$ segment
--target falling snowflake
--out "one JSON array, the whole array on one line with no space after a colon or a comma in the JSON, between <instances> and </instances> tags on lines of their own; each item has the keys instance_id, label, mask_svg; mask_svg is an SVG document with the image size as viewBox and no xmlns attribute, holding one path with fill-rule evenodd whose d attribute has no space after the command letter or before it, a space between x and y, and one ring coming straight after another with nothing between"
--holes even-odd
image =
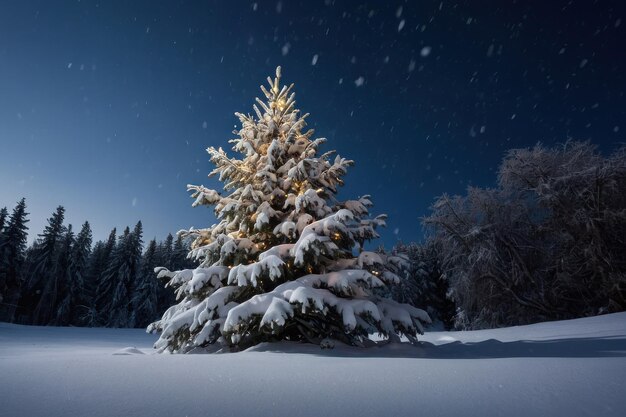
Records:
<instances>
[{"instance_id":1,"label":"falling snowflake","mask_svg":"<svg viewBox=\"0 0 626 417\"><path fill-rule=\"evenodd\" d=\"M286 43L282 48L282 55L285 56L288 54L291 46L290 43Z\"/></svg>"}]
</instances>

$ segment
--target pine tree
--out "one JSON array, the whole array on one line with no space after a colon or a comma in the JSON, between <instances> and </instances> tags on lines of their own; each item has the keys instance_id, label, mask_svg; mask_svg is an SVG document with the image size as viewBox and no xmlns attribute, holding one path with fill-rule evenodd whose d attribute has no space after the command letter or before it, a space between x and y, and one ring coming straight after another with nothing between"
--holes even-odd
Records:
<instances>
[{"instance_id":1,"label":"pine tree","mask_svg":"<svg viewBox=\"0 0 626 417\"><path fill-rule=\"evenodd\" d=\"M73 243L71 247L66 247L65 251L69 255L65 273L66 281L66 287L62 294L63 298L58 308L56 325L79 325L84 322L83 318L87 312L88 299L85 293L84 282L84 278L87 272L89 257L91 250L92 235L91 228L88 222L85 222L76 238L71 243L69 237L71 230L69 226L66 235L66 245Z\"/></svg>"},{"instance_id":2,"label":"pine tree","mask_svg":"<svg viewBox=\"0 0 626 417\"><path fill-rule=\"evenodd\" d=\"M72 225L70 223L66 228L59 245L57 265L57 291L56 304L52 306L53 316L49 324L57 326L64 326L69 324L71 306L68 295L70 295L72 282L71 258L72 248L75 242L75 238Z\"/></svg>"},{"instance_id":3,"label":"pine tree","mask_svg":"<svg viewBox=\"0 0 626 417\"><path fill-rule=\"evenodd\" d=\"M115 247L117 236L116 237L117 229L113 228L106 242L100 241L96 243L89 259L89 264L87 276L85 283L85 294L87 310L86 314L81 318L86 326L93 327L98 326L99 318L96 299L100 285L100 281L109 262L112 252Z\"/></svg>"},{"instance_id":4,"label":"pine tree","mask_svg":"<svg viewBox=\"0 0 626 417\"><path fill-rule=\"evenodd\" d=\"M5 240L5 236L4 231L6 223L6 219L8 215L8 211L6 207L3 207L0 211L0 271L1 271L3 259L3 244ZM2 297L2 293L0 290L0 297ZM0 299L0 303L2 302Z\"/></svg>"},{"instance_id":5,"label":"pine tree","mask_svg":"<svg viewBox=\"0 0 626 417\"><path fill-rule=\"evenodd\" d=\"M134 293L137 291L137 288L140 284L140 272L143 249L143 226L141 221L138 221L133 230L130 242L128 263L129 267L129 274L127 279L125 303L120 309L120 310L124 311L124 327L134 327L132 322L133 304Z\"/></svg>"},{"instance_id":6,"label":"pine tree","mask_svg":"<svg viewBox=\"0 0 626 417\"><path fill-rule=\"evenodd\" d=\"M165 240L158 245L157 251L159 260L161 265L165 266L169 269L173 269L173 259L174 261L173 252L173 247L174 239L171 233L167 235Z\"/></svg>"},{"instance_id":7,"label":"pine tree","mask_svg":"<svg viewBox=\"0 0 626 417\"><path fill-rule=\"evenodd\" d=\"M176 299L172 288L165 285L168 281L168 277L157 278L157 316L162 315L165 311L168 308L175 303ZM178 269L173 266L173 244L174 240L172 234L168 234L165 240L157 245L157 253L156 257L157 261L157 265L163 266L170 270L174 270Z\"/></svg>"},{"instance_id":8,"label":"pine tree","mask_svg":"<svg viewBox=\"0 0 626 417\"><path fill-rule=\"evenodd\" d=\"M154 270L157 265L157 245L156 240L152 239L149 243L148 247L141 260L141 266L137 278L137 284L134 289L132 300L132 310L130 327L145 327L157 317L157 282Z\"/></svg>"},{"instance_id":9,"label":"pine tree","mask_svg":"<svg viewBox=\"0 0 626 417\"><path fill-rule=\"evenodd\" d=\"M17 306L19 300L23 277L21 273L24 264L28 226L25 225L28 221L27 216L25 199L23 197L15 207L6 225L4 225L7 213L6 209L0 211L0 222L2 225L0 232L0 321L13 321L14 316Z\"/></svg>"},{"instance_id":10,"label":"pine tree","mask_svg":"<svg viewBox=\"0 0 626 417\"><path fill-rule=\"evenodd\" d=\"M63 224L65 212L64 207L59 206L48 221L48 225L44 228L44 232L39 236L32 254L33 260L32 268L28 272L29 280L27 292L24 296L25 305L34 308L32 312L32 323L38 325L47 325L53 317L58 300L59 254L59 246L65 230Z\"/></svg>"},{"instance_id":11,"label":"pine tree","mask_svg":"<svg viewBox=\"0 0 626 417\"><path fill-rule=\"evenodd\" d=\"M2 244L4 234L4 230L7 216L8 216L8 211L6 207L4 207L0 209L0 247Z\"/></svg>"},{"instance_id":12,"label":"pine tree","mask_svg":"<svg viewBox=\"0 0 626 417\"><path fill-rule=\"evenodd\" d=\"M191 268L194 266L194 262L188 259L189 248L185 246L182 236L178 235L173 247L172 253L172 257L171 268L167 269L181 270L179 269Z\"/></svg>"},{"instance_id":13,"label":"pine tree","mask_svg":"<svg viewBox=\"0 0 626 417\"><path fill-rule=\"evenodd\" d=\"M253 107L257 117L236 113L242 125L232 143L243 159L230 158L222 149L207 149L216 168L211 172L225 182L225 196L203 186L189 185L195 205L214 206L219 223L209 228L182 232L181 236L194 238L191 256L201 261L200 267L178 271L158 267L159 276L171 278L168 285L176 287L180 302L166 311L161 320L152 324L148 329L162 332L155 346L161 351L186 352L218 342L233 349L240 349L266 341L282 340L305 341L329 346L334 338L351 345L361 346L371 344L368 334L377 332L394 341L404 334L413 342L422 329L422 323L431 321L426 312L411 306L398 303L382 295L385 287L400 280L387 268L378 254L362 250L363 243L378 236L374 228L384 225L385 216L368 218L369 196L341 202L335 196L352 161L337 156L332 160L333 151L319 154L318 148L325 140L312 138L313 130L304 131L306 116L296 110L292 85L280 87L280 66L274 80L268 78L270 88L261 87L268 101L258 100Z\"/></svg>"},{"instance_id":14,"label":"pine tree","mask_svg":"<svg viewBox=\"0 0 626 417\"><path fill-rule=\"evenodd\" d=\"M98 310L101 324L108 327L128 327L130 322L131 296L139 268L141 259L142 237L142 223L138 222L132 233L126 228L123 235L119 238L118 243L113 253L108 267L104 273L101 282L102 286L98 289L97 300L99 304Z\"/></svg>"},{"instance_id":15,"label":"pine tree","mask_svg":"<svg viewBox=\"0 0 626 417\"><path fill-rule=\"evenodd\" d=\"M99 279L95 298L95 302L97 313L97 326L109 326L112 320L113 308L113 295L119 279L120 270L124 265L124 259L126 255L130 233L130 229L126 226L122 235L117 238L116 244L111 253L108 264L102 273Z\"/></svg>"},{"instance_id":16,"label":"pine tree","mask_svg":"<svg viewBox=\"0 0 626 417\"><path fill-rule=\"evenodd\" d=\"M394 299L416 306L427 305L427 311L432 319L442 324L444 328L448 330L454 327L454 322L456 311L455 302L448 296L449 290L449 285L444 275L436 246L431 241L424 244L411 243L406 245L401 243L393 248L391 256L387 255L387 259L402 259L404 264L398 274L401 278L400 284L394 288Z\"/></svg>"}]
</instances>

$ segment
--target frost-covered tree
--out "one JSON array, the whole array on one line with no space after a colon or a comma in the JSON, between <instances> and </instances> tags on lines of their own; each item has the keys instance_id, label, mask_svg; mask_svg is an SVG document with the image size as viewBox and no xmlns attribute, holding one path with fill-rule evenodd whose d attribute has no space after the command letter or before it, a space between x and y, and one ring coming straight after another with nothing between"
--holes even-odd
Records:
<instances>
[{"instance_id":1,"label":"frost-covered tree","mask_svg":"<svg viewBox=\"0 0 626 417\"><path fill-rule=\"evenodd\" d=\"M478 328L523 324L540 321L565 319L626 309L626 167L626 147L622 147L608 157L603 157L591 143L570 141L562 145L549 148L539 145L532 148L510 150L500 166L497 187L490 189L470 187L465 196L440 196L433 205L431 215L425 218L425 223L431 230L430 240L438 246L443 271L450 285L452 295L460 310L457 319L457 327Z\"/></svg>"},{"instance_id":2,"label":"frost-covered tree","mask_svg":"<svg viewBox=\"0 0 626 417\"><path fill-rule=\"evenodd\" d=\"M157 265L157 244L154 239L150 241L146 250L142 257L140 269L137 276L137 284L135 285L132 297L132 311L130 323L130 327L145 327L157 317L157 284L158 284L154 270Z\"/></svg>"},{"instance_id":3,"label":"frost-covered tree","mask_svg":"<svg viewBox=\"0 0 626 417\"><path fill-rule=\"evenodd\" d=\"M162 319L152 324L148 329L162 332L155 346L159 351L186 352L216 343L236 350L266 341L285 340L306 341L324 346L333 338L356 347L371 344L368 335L379 332L389 340L397 340L401 334L413 341L422 330L422 323L431 321L426 312L383 296L383 289L398 282L398 277L388 269L380 255L362 250L363 243L378 236L374 228L384 225L385 216L368 218L368 209L372 204L368 196L346 201L337 201L336 194L352 161L333 155L334 151L320 153L319 148L326 139L313 139L313 130L305 130L307 114L303 115L295 108L293 86L280 86L280 66L274 79L268 78L269 88L260 87L266 98L253 106L256 117L237 113L241 126L232 142L241 159L229 157L222 149L208 148L211 160L216 166L212 173L225 183L224 195L203 186L189 185L195 205L214 206L218 223L206 229L195 229L179 232L183 238L193 238L191 257L200 260L199 268L173 271L163 268L158 269L159 276L170 278L168 285L175 287L180 302L166 311Z\"/></svg>"},{"instance_id":4,"label":"frost-covered tree","mask_svg":"<svg viewBox=\"0 0 626 417\"><path fill-rule=\"evenodd\" d=\"M6 217L7 213L6 209L0 211L0 218L2 226L0 229L0 321L12 321L16 310L20 295L22 284L22 269L24 264L26 247L27 234L28 228L26 224L28 221L27 216L25 199L23 197L17 204L7 222Z\"/></svg>"}]
</instances>

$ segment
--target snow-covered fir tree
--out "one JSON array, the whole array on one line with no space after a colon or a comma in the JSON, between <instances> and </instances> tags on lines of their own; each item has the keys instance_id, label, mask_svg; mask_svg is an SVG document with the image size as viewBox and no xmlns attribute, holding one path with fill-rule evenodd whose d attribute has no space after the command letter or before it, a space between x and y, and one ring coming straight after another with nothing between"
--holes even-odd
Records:
<instances>
[{"instance_id":1,"label":"snow-covered fir tree","mask_svg":"<svg viewBox=\"0 0 626 417\"><path fill-rule=\"evenodd\" d=\"M320 153L319 148L326 140L313 138L313 130L305 130L307 114L303 115L295 107L293 85L281 86L280 66L274 79L268 77L269 88L260 87L267 100L256 99L255 116L236 113L242 125L231 142L241 158L230 158L223 149L208 148L211 160L216 166L212 173L225 183L224 195L203 186L189 185L195 205L213 206L219 222L209 228L181 231L179 236L194 238L190 256L200 261L199 268L173 271L164 268L158 269L159 276L169 278L169 285L176 288L180 302L167 310L161 319L150 326L149 330L162 332L155 346L159 351L186 352L216 343L237 350L266 341L286 340L310 342L326 346L335 339L350 345L361 346L372 344L367 336L376 332L393 341L404 335L414 342L429 318L426 311L388 299L386 288L400 281L379 254L362 250L363 242L377 237L376 227L384 225L385 216L368 217L368 209L372 204L368 195L355 200L340 201L336 198L337 188L343 184L342 178L353 161L334 155L334 151Z\"/></svg>"}]
</instances>

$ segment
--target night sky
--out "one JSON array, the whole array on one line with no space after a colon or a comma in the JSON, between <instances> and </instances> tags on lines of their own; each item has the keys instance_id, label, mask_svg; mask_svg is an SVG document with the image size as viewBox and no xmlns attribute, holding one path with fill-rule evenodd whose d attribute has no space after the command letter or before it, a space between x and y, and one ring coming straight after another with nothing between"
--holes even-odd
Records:
<instances>
[{"instance_id":1,"label":"night sky","mask_svg":"<svg viewBox=\"0 0 626 417\"><path fill-rule=\"evenodd\" d=\"M372 212L390 215L381 244L422 239L421 218L435 197L443 193L463 193L468 185L493 186L499 161L508 149L542 143L550 145L573 139L590 140L607 153L626 140L626 1L431 1L410 2L298 1L266 2L214 1L48 1L9 0L0 2L0 206L13 207L18 198L27 197L32 238L43 230L46 219L59 203L67 207L67 220L77 226L85 220L91 221L96 239L105 238L110 229L143 220L147 239L192 226L205 227L215 222L210 208L192 208L185 185L191 183L221 188L217 181L205 177L212 168L205 150L209 145L229 149L238 111L250 114L261 83L281 64L285 82L295 82L298 108L312 114L308 120L318 136L329 138L324 150L333 149L356 162L340 195L343 199L371 193L375 205Z\"/></svg>"}]
</instances>

